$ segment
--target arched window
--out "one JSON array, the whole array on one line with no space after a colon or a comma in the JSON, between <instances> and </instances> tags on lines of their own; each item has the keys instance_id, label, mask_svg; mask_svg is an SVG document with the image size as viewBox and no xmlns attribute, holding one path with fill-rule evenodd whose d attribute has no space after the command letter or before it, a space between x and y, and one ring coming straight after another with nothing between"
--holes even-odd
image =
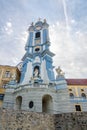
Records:
<instances>
[{"instance_id":1,"label":"arched window","mask_svg":"<svg viewBox=\"0 0 87 130\"><path fill-rule=\"evenodd\" d=\"M40 32L37 32L35 36L35 38L40 38Z\"/></svg>"},{"instance_id":2,"label":"arched window","mask_svg":"<svg viewBox=\"0 0 87 130\"><path fill-rule=\"evenodd\" d=\"M4 94L0 94L0 100L3 100L4 98Z\"/></svg>"},{"instance_id":3,"label":"arched window","mask_svg":"<svg viewBox=\"0 0 87 130\"><path fill-rule=\"evenodd\" d=\"M72 93L69 94L70 98L74 98L74 94Z\"/></svg>"},{"instance_id":4,"label":"arched window","mask_svg":"<svg viewBox=\"0 0 87 130\"><path fill-rule=\"evenodd\" d=\"M86 94L84 93L82 93L81 96L83 99L86 99Z\"/></svg>"}]
</instances>

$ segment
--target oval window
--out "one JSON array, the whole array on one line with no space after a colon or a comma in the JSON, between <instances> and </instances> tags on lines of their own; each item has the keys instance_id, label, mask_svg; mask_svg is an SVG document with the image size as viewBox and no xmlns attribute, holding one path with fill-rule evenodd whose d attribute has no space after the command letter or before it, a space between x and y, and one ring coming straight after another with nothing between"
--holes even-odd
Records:
<instances>
[{"instance_id":1,"label":"oval window","mask_svg":"<svg viewBox=\"0 0 87 130\"><path fill-rule=\"evenodd\" d=\"M70 95L70 98L74 98L74 94L72 93L68 94Z\"/></svg>"},{"instance_id":2,"label":"oval window","mask_svg":"<svg viewBox=\"0 0 87 130\"><path fill-rule=\"evenodd\" d=\"M86 95L87 94L83 93L81 95L82 98L86 99Z\"/></svg>"},{"instance_id":3,"label":"oval window","mask_svg":"<svg viewBox=\"0 0 87 130\"><path fill-rule=\"evenodd\" d=\"M33 101L30 101L29 104L29 108L33 108L34 104Z\"/></svg>"}]
</instances>

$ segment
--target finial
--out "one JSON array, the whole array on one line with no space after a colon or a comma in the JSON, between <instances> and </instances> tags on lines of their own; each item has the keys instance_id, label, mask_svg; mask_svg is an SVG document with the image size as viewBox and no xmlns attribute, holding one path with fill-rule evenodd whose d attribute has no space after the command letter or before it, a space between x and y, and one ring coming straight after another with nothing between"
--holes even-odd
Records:
<instances>
[{"instance_id":1,"label":"finial","mask_svg":"<svg viewBox=\"0 0 87 130\"><path fill-rule=\"evenodd\" d=\"M31 29L34 25L33 21L29 26L28 28L28 32L30 29L30 27Z\"/></svg>"},{"instance_id":2,"label":"finial","mask_svg":"<svg viewBox=\"0 0 87 130\"><path fill-rule=\"evenodd\" d=\"M41 18L39 16L38 21L41 21Z\"/></svg>"},{"instance_id":3,"label":"finial","mask_svg":"<svg viewBox=\"0 0 87 130\"><path fill-rule=\"evenodd\" d=\"M46 19L44 19L44 23L46 23Z\"/></svg>"},{"instance_id":4,"label":"finial","mask_svg":"<svg viewBox=\"0 0 87 130\"><path fill-rule=\"evenodd\" d=\"M32 21L31 26L33 26L33 22Z\"/></svg>"}]
</instances>

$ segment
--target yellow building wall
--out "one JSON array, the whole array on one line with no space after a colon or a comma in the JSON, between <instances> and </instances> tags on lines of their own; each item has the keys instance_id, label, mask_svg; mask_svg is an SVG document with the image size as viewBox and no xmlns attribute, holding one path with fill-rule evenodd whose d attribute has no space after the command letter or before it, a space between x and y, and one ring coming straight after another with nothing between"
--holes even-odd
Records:
<instances>
[{"instance_id":1,"label":"yellow building wall","mask_svg":"<svg viewBox=\"0 0 87 130\"><path fill-rule=\"evenodd\" d=\"M0 94L5 94L5 90L4 85L9 83L9 80L10 82L13 78L14 74L16 75L15 78L16 76L16 81L19 82L20 78L20 72L17 67L10 66L6 66L0 65ZM11 72L10 73L10 77L5 77L6 70L7 71ZM0 106L1 108L3 102L1 99L0 102Z\"/></svg>"},{"instance_id":2,"label":"yellow building wall","mask_svg":"<svg viewBox=\"0 0 87 130\"><path fill-rule=\"evenodd\" d=\"M74 95L78 97L82 94L80 93L85 93L87 96L87 85L68 85L68 87L69 93L73 92L71 93L76 94ZM72 91L69 90L72 89ZM83 91L82 92L82 90L83 90Z\"/></svg>"},{"instance_id":3,"label":"yellow building wall","mask_svg":"<svg viewBox=\"0 0 87 130\"><path fill-rule=\"evenodd\" d=\"M20 77L20 73L17 67L9 66L4 66L0 65L0 87L4 87L2 86L12 80L13 77L15 73L16 74L16 78L17 82L19 81ZM5 77L6 70L7 71L11 72L10 73L10 77Z\"/></svg>"},{"instance_id":4,"label":"yellow building wall","mask_svg":"<svg viewBox=\"0 0 87 130\"><path fill-rule=\"evenodd\" d=\"M0 88L0 94L5 94L5 89L4 88ZM4 101L0 100L0 107L2 107L3 102Z\"/></svg>"},{"instance_id":5,"label":"yellow building wall","mask_svg":"<svg viewBox=\"0 0 87 130\"><path fill-rule=\"evenodd\" d=\"M86 96L87 98L87 85L68 85L68 89L69 95L71 93L75 94L74 95L77 99L80 98L82 93L84 93ZM82 108L82 103L80 102L81 103L76 102L78 103L74 103L74 106L79 105L81 109L81 111L83 111ZM76 113L76 108L75 111Z\"/></svg>"}]
</instances>

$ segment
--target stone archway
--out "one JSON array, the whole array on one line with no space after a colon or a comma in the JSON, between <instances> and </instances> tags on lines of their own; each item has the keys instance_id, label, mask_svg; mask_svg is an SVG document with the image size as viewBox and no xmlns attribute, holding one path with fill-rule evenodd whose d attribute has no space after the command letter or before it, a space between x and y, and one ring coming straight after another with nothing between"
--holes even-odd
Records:
<instances>
[{"instance_id":1,"label":"stone archway","mask_svg":"<svg viewBox=\"0 0 87 130\"><path fill-rule=\"evenodd\" d=\"M47 94L48 95L44 95L42 99L42 112L51 113L53 113L53 100L51 96Z\"/></svg>"},{"instance_id":2,"label":"stone archway","mask_svg":"<svg viewBox=\"0 0 87 130\"><path fill-rule=\"evenodd\" d=\"M17 110L21 110L22 100L22 96L18 96L16 99L16 108Z\"/></svg>"}]
</instances>

